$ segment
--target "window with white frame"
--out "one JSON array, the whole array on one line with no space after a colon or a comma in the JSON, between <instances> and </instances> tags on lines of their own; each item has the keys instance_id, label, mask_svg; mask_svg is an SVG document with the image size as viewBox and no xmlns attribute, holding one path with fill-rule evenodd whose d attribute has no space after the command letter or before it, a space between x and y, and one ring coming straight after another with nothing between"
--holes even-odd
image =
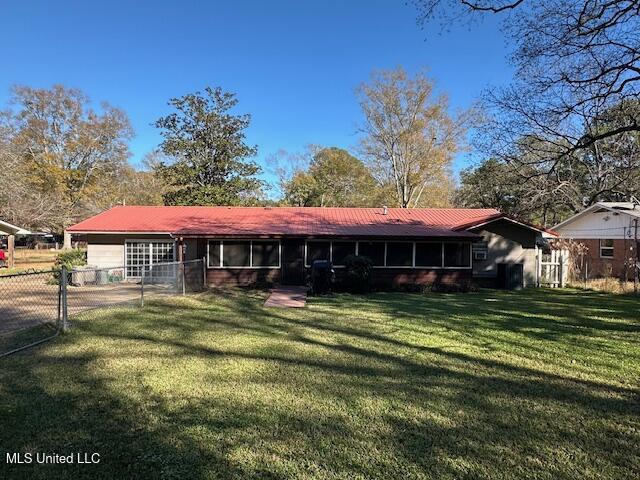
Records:
<instances>
[{"instance_id":1,"label":"window with white frame","mask_svg":"<svg viewBox=\"0 0 640 480\"><path fill-rule=\"evenodd\" d=\"M218 241L209 241L207 248L207 263L209 268L221 268L221 241L217 240Z\"/></svg>"},{"instance_id":2,"label":"window with white frame","mask_svg":"<svg viewBox=\"0 0 640 480\"><path fill-rule=\"evenodd\" d=\"M327 241L308 241L306 244L306 252L305 265L310 266L317 260L330 260L331 242Z\"/></svg>"},{"instance_id":3,"label":"window with white frame","mask_svg":"<svg viewBox=\"0 0 640 480\"><path fill-rule=\"evenodd\" d=\"M416 244L415 265L421 267L430 267L441 268L443 261L443 244L440 242L417 242Z\"/></svg>"},{"instance_id":4,"label":"window with white frame","mask_svg":"<svg viewBox=\"0 0 640 480\"><path fill-rule=\"evenodd\" d=\"M444 268L468 268L471 264L471 247L470 243L454 242L444 242Z\"/></svg>"},{"instance_id":5,"label":"window with white frame","mask_svg":"<svg viewBox=\"0 0 640 480\"><path fill-rule=\"evenodd\" d=\"M386 267L409 267L413 266L413 242L387 242L386 253Z\"/></svg>"},{"instance_id":6,"label":"window with white frame","mask_svg":"<svg viewBox=\"0 0 640 480\"><path fill-rule=\"evenodd\" d=\"M222 267L251 267L251 241L240 241L232 240L230 241L223 241L222 248Z\"/></svg>"},{"instance_id":7,"label":"window with white frame","mask_svg":"<svg viewBox=\"0 0 640 480\"><path fill-rule=\"evenodd\" d=\"M125 241L125 273L128 278L138 278L142 276L143 272L148 272L152 266L176 261L175 260L175 250L173 241L160 242L156 241ZM155 275L161 275L160 269L156 269Z\"/></svg>"},{"instance_id":8,"label":"window with white frame","mask_svg":"<svg viewBox=\"0 0 640 480\"><path fill-rule=\"evenodd\" d=\"M601 239L599 243L600 243L600 257L606 258L610 258L614 257L614 239Z\"/></svg>"},{"instance_id":9,"label":"window with white frame","mask_svg":"<svg viewBox=\"0 0 640 480\"><path fill-rule=\"evenodd\" d=\"M332 243L331 250L332 262L334 266L345 266L345 259L349 256L356 254L356 241L336 241Z\"/></svg>"},{"instance_id":10,"label":"window with white frame","mask_svg":"<svg viewBox=\"0 0 640 480\"><path fill-rule=\"evenodd\" d=\"M379 267L385 265L386 246L385 242L358 242L358 255L368 257L372 262L373 266L377 266Z\"/></svg>"},{"instance_id":11,"label":"window with white frame","mask_svg":"<svg viewBox=\"0 0 640 480\"><path fill-rule=\"evenodd\" d=\"M252 241L251 260L251 265L254 267L279 267L279 241Z\"/></svg>"},{"instance_id":12,"label":"window with white frame","mask_svg":"<svg viewBox=\"0 0 640 480\"><path fill-rule=\"evenodd\" d=\"M473 261L486 261L488 253L488 242L478 242L473 244L472 248L473 256Z\"/></svg>"},{"instance_id":13,"label":"window with white frame","mask_svg":"<svg viewBox=\"0 0 640 480\"><path fill-rule=\"evenodd\" d=\"M207 262L208 268L280 268L280 242L276 240L209 240L207 247Z\"/></svg>"},{"instance_id":14,"label":"window with white frame","mask_svg":"<svg viewBox=\"0 0 640 480\"><path fill-rule=\"evenodd\" d=\"M310 267L314 260L329 260L337 267L344 266L345 258L356 253L360 256L368 257L375 268L471 268L472 248L470 242L437 242L429 241L421 242L399 241L340 241L310 241L306 242L305 266Z\"/></svg>"}]
</instances>

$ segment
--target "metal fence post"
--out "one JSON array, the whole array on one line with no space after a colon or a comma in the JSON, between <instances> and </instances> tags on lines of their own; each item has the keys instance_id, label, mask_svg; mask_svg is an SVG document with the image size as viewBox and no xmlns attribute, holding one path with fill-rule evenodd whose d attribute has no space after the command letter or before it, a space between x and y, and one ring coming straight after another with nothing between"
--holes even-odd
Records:
<instances>
[{"instance_id":1,"label":"metal fence post","mask_svg":"<svg viewBox=\"0 0 640 480\"><path fill-rule=\"evenodd\" d=\"M182 295L186 295L186 274L185 263L183 262L181 263L182 277Z\"/></svg>"},{"instance_id":2,"label":"metal fence post","mask_svg":"<svg viewBox=\"0 0 640 480\"><path fill-rule=\"evenodd\" d=\"M61 329L62 311L62 282L60 277L60 281L58 283L58 295L57 316L57 320L56 325L58 329Z\"/></svg>"},{"instance_id":3,"label":"metal fence post","mask_svg":"<svg viewBox=\"0 0 640 480\"><path fill-rule=\"evenodd\" d=\"M68 276L67 278L68 272L66 266L61 266L60 277L61 307L62 312L61 319L61 328L62 332L66 332L68 328Z\"/></svg>"},{"instance_id":4,"label":"metal fence post","mask_svg":"<svg viewBox=\"0 0 640 480\"><path fill-rule=\"evenodd\" d=\"M203 257L202 260L203 280L203 290L206 290L207 286L207 270L206 257Z\"/></svg>"},{"instance_id":5,"label":"metal fence post","mask_svg":"<svg viewBox=\"0 0 640 480\"><path fill-rule=\"evenodd\" d=\"M141 279L141 295L140 299L141 307L144 307L144 284L145 270L143 266L142 270Z\"/></svg>"}]
</instances>

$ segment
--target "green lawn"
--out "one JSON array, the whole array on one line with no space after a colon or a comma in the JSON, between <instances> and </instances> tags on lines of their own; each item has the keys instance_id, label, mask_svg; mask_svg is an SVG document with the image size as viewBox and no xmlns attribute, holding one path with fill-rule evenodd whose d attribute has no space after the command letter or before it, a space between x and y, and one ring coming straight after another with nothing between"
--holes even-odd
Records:
<instances>
[{"instance_id":1,"label":"green lawn","mask_svg":"<svg viewBox=\"0 0 640 480\"><path fill-rule=\"evenodd\" d=\"M340 295L312 300L305 310L264 309L262 293L233 292L151 301L143 310L126 308L96 312L75 323L74 331L32 350L0 360L0 478L345 478L637 479L640 475L640 300L627 296L560 290L426 295L394 293L359 296ZM101 464L91 466L5 466L4 451L64 453L77 452L101 453Z\"/></svg>"}]
</instances>

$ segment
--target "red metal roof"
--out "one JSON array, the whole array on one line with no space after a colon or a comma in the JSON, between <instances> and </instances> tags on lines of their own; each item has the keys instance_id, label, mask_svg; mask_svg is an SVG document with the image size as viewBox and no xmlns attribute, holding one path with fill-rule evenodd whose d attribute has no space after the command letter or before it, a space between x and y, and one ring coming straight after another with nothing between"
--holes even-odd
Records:
<instances>
[{"instance_id":1,"label":"red metal roof","mask_svg":"<svg viewBox=\"0 0 640 480\"><path fill-rule=\"evenodd\" d=\"M111 232L134 233L169 233L177 235L238 236L282 236L407 237L477 237L469 232L455 230L458 226L477 223L494 218L500 213L494 209L445 209L431 208L411 209L389 208L385 216L382 208L269 207L132 206L118 206L81 222L67 229L73 233Z\"/></svg>"}]
</instances>

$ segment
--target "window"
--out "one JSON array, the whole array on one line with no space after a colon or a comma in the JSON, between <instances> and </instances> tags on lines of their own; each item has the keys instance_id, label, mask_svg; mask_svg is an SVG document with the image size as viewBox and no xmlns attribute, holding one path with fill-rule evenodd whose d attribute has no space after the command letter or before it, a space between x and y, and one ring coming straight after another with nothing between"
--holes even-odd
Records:
<instances>
[{"instance_id":1,"label":"window","mask_svg":"<svg viewBox=\"0 0 640 480\"><path fill-rule=\"evenodd\" d=\"M208 268L280 268L280 242L276 240L210 240L208 243Z\"/></svg>"},{"instance_id":2,"label":"window","mask_svg":"<svg viewBox=\"0 0 640 480\"><path fill-rule=\"evenodd\" d=\"M358 254L361 256L366 256L372 261L374 266L384 266L385 254L385 242L358 242Z\"/></svg>"},{"instance_id":3,"label":"window","mask_svg":"<svg viewBox=\"0 0 640 480\"><path fill-rule=\"evenodd\" d=\"M345 266L345 258L350 255L355 255L356 249L356 242L333 242L332 247L332 261L334 265L341 266Z\"/></svg>"},{"instance_id":4,"label":"window","mask_svg":"<svg viewBox=\"0 0 640 480\"><path fill-rule=\"evenodd\" d=\"M305 265L311 266L314 260L330 260L330 242L326 241L311 241L307 243L307 251Z\"/></svg>"},{"instance_id":5,"label":"window","mask_svg":"<svg viewBox=\"0 0 640 480\"><path fill-rule=\"evenodd\" d=\"M221 241L208 241L208 268L216 268L221 266L220 260L221 261L220 251Z\"/></svg>"},{"instance_id":6,"label":"window","mask_svg":"<svg viewBox=\"0 0 640 480\"><path fill-rule=\"evenodd\" d=\"M148 272L150 267L158 264L174 262L175 258L174 246L174 242L132 241L125 241L125 272L127 277L132 278L137 278L141 277L143 272ZM170 276L173 271L172 266L165 266L154 268L154 276Z\"/></svg>"},{"instance_id":7,"label":"window","mask_svg":"<svg viewBox=\"0 0 640 480\"><path fill-rule=\"evenodd\" d=\"M473 256L473 261L486 261L487 259L488 246L487 242L479 242L473 244L472 248Z\"/></svg>"},{"instance_id":8,"label":"window","mask_svg":"<svg viewBox=\"0 0 640 480\"><path fill-rule=\"evenodd\" d=\"M416 266L425 267L442 267L442 243L435 243L416 243L416 255L415 262Z\"/></svg>"},{"instance_id":9,"label":"window","mask_svg":"<svg viewBox=\"0 0 640 480\"><path fill-rule=\"evenodd\" d=\"M614 239L600 239L600 257L609 258L614 257Z\"/></svg>"},{"instance_id":10,"label":"window","mask_svg":"<svg viewBox=\"0 0 640 480\"><path fill-rule=\"evenodd\" d=\"M126 242L125 246L126 252L125 265L127 277L141 277L144 267L148 266L150 262L150 255L149 257L150 246L150 242Z\"/></svg>"},{"instance_id":11,"label":"window","mask_svg":"<svg viewBox=\"0 0 640 480\"><path fill-rule=\"evenodd\" d=\"M275 241L252 241L252 254L251 265L254 267L279 267L279 242Z\"/></svg>"},{"instance_id":12,"label":"window","mask_svg":"<svg viewBox=\"0 0 640 480\"><path fill-rule=\"evenodd\" d=\"M409 242L387 242L386 266L413 266L413 243Z\"/></svg>"},{"instance_id":13,"label":"window","mask_svg":"<svg viewBox=\"0 0 640 480\"><path fill-rule=\"evenodd\" d=\"M474 250L473 253L473 259L476 261L486 261L487 259L487 252L485 249L484 251L478 250Z\"/></svg>"},{"instance_id":14,"label":"window","mask_svg":"<svg viewBox=\"0 0 640 480\"><path fill-rule=\"evenodd\" d=\"M250 267L250 259L251 241L231 241L223 241L223 267Z\"/></svg>"},{"instance_id":15,"label":"window","mask_svg":"<svg viewBox=\"0 0 640 480\"><path fill-rule=\"evenodd\" d=\"M444 267L453 267L466 268L470 267L470 257L471 247L470 243L444 243Z\"/></svg>"}]
</instances>

